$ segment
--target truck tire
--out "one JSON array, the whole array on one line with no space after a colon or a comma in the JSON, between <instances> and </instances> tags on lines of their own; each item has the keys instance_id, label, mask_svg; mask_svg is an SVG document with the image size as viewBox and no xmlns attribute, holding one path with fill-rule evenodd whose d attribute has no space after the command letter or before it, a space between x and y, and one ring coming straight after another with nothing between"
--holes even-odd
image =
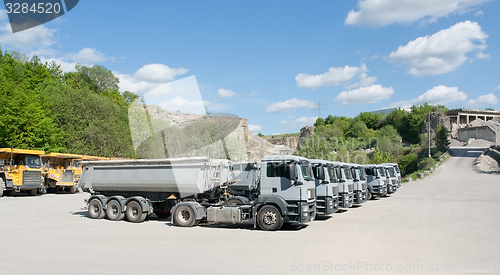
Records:
<instances>
[{"instance_id":1,"label":"truck tire","mask_svg":"<svg viewBox=\"0 0 500 275\"><path fill-rule=\"evenodd\" d=\"M94 219L100 219L104 218L105 214L102 204L100 200L96 198L95 198L91 200L88 205L88 212L90 217Z\"/></svg>"},{"instance_id":2,"label":"truck tire","mask_svg":"<svg viewBox=\"0 0 500 275\"><path fill-rule=\"evenodd\" d=\"M32 189L28 191L28 195L31 196L36 196L37 192L38 189L36 188L34 189Z\"/></svg>"},{"instance_id":3,"label":"truck tire","mask_svg":"<svg viewBox=\"0 0 500 275\"><path fill-rule=\"evenodd\" d=\"M127 220L131 222L138 223L143 222L147 216L147 213L143 213L141 205L136 201L132 200L127 205L125 214L127 218Z\"/></svg>"},{"instance_id":4,"label":"truck tire","mask_svg":"<svg viewBox=\"0 0 500 275\"><path fill-rule=\"evenodd\" d=\"M111 200L111 201L107 203L106 210L106 217L110 220L118 221L123 219L125 215L125 214L122 210L122 208L120 204L117 200Z\"/></svg>"},{"instance_id":5,"label":"truck tire","mask_svg":"<svg viewBox=\"0 0 500 275\"><path fill-rule=\"evenodd\" d=\"M233 199L229 199L226 204L229 205L235 205L240 204L243 202L240 199L236 198L231 198Z\"/></svg>"},{"instance_id":6,"label":"truck tire","mask_svg":"<svg viewBox=\"0 0 500 275\"><path fill-rule=\"evenodd\" d=\"M190 206L186 205L180 205L182 206L178 206L173 214L174 223L181 227L191 227L196 225L197 223L194 211L193 210Z\"/></svg>"},{"instance_id":7,"label":"truck tire","mask_svg":"<svg viewBox=\"0 0 500 275\"><path fill-rule=\"evenodd\" d=\"M47 192L47 186L45 184L41 184L43 185L38 189L38 194L46 194Z\"/></svg>"},{"instance_id":8,"label":"truck tire","mask_svg":"<svg viewBox=\"0 0 500 275\"><path fill-rule=\"evenodd\" d=\"M280 212L275 206L271 205L266 205L261 208L257 214L257 222L260 228L266 231L275 231L279 229L280 229L283 224L283 219Z\"/></svg>"},{"instance_id":9,"label":"truck tire","mask_svg":"<svg viewBox=\"0 0 500 275\"><path fill-rule=\"evenodd\" d=\"M0 178L0 197L3 197L4 192L6 189L6 188L3 178Z\"/></svg>"},{"instance_id":10,"label":"truck tire","mask_svg":"<svg viewBox=\"0 0 500 275\"><path fill-rule=\"evenodd\" d=\"M371 199L372 197L372 196L371 192L367 189L366 199L367 201Z\"/></svg>"},{"instance_id":11,"label":"truck tire","mask_svg":"<svg viewBox=\"0 0 500 275\"><path fill-rule=\"evenodd\" d=\"M71 186L70 188L69 186L69 193L71 194L75 194L76 193L76 189L75 186Z\"/></svg>"}]
</instances>

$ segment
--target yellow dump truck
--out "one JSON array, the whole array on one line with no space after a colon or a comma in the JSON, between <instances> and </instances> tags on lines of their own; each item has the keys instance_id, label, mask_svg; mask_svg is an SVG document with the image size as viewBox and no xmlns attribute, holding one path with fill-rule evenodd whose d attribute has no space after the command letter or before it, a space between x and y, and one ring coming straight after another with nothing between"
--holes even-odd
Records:
<instances>
[{"instance_id":1,"label":"yellow dump truck","mask_svg":"<svg viewBox=\"0 0 500 275\"><path fill-rule=\"evenodd\" d=\"M0 197L13 191L18 192L26 192L32 196L36 195L38 189L43 188L43 170L41 158L41 155L44 155L44 151L7 148L0 148Z\"/></svg>"},{"instance_id":2,"label":"yellow dump truck","mask_svg":"<svg viewBox=\"0 0 500 275\"><path fill-rule=\"evenodd\" d=\"M51 153L41 157L45 168L44 171L44 175L45 181L44 188L40 189L40 193L46 193L48 189L52 190L59 189L66 189L71 193L75 193L77 184L82 172L82 168L80 162L83 161L109 160L109 158L105 158L92 156L61 153Z\"/></svg>"}]
</instances>

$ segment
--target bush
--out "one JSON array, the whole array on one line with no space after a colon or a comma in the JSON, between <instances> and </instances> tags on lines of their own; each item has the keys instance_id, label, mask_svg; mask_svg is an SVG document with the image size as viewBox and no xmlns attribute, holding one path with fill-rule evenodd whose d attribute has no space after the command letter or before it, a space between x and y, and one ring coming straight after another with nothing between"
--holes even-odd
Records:
<instances>
[{"instance_id":1,"label":"bush","mask_svg":"<svg viewBox=\"0 0 500 275\"><path fill-rule=\"evenodd\" d=\"M418 169L421 170L430 170L430 168L434 168L436 163L434 159L432 158L423 158L418 165Z\"/></svg>"},{"instance_id":2,"label":"bush","mask_svg":"<svg viewBox=\"0 0 500 275\"><path fill-rule=\"evenodd\" d=\"M416 171L417 170L418 162L418 155L415 153L410 153L402 157L399 163L400 168L403 175L407 175L412 173Z\"/></svg>"}]
</instances>

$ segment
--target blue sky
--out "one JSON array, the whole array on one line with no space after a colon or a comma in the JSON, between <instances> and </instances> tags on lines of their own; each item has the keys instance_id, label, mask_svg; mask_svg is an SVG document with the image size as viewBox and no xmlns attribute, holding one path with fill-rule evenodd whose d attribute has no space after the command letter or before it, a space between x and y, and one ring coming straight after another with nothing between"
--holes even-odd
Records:
<instances>
[{"instance_id":1,"label":"blue sky","mask_svg":"<svg viewBox=\"0 0 500 275\"><path fill-rule=\"evenodd\" d=\"M73 70L76 63L87 65L101 64L119 76L121 89L143 95L151 90L168 92L172 96L165 106L192 112L193 105L213 113L230 113L247 118L252 131L267 134L298 132L304 125L312 125L318 115L313 109L319 100L323 105L322 116L333 115L354 117L361 112L391 107L405 107L424 102L443 104L450 108L462 107L483 109L489 106L499 110L498 98L500 90L500 36L499 1L489 0L353 0L343 1L81 1L73 10L56 20L12 35L5 11L0 11L0 45L3 50L16 50L29 55L37 54L44 60L54 60L62 65L65 71ZM181 84L197 85L184 91ZM177 80L178 85L167 84ZM199 91L198 96L189 96ZM170 87L181 87L173 91Z\"/></svg>"}]
</instances>

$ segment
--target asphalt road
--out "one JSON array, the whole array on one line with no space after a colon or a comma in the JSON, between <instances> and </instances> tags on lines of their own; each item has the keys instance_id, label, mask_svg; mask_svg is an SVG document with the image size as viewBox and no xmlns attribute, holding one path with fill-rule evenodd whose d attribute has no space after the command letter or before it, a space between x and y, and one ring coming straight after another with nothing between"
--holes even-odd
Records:
<instances>
[{"instance_id":1,"label":"asphalt road","mask_svg":"<svg viewBox=\"0 0 500 275\"><path fill-rule=\"evenodd\" d=\"M181 228L170 225L169 221L152 219L140 224L91 219L80 209L87 194L51 194L33 197L21 196L0 198L0 274L232 274L279 274L340 273L344 274L373 273L389 274L410 271L418 274L460 272L470 273L474 271L499 270L500 254L500 175L479 173L473 170L472 163L483 149L462 148L453 149L454 155L432 174L421 181L404 184L393 196L372 201L325 219L319 219L303 227L289 227L277 232L265 232L249 226L200 226L192 228Z\"/></svg>"}]
</instances>

